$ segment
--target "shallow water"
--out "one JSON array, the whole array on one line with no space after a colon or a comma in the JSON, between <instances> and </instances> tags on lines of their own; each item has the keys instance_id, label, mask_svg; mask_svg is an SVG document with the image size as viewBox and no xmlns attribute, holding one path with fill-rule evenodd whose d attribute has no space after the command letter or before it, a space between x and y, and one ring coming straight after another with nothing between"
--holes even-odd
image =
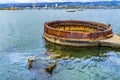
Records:
<instances>
[{"instance_id":1,"label":"shallow water","mask_svg":"<svg viewBox=\"0 0 120 80\"><path fill-rule=\"evenodd\" d=\"M79 20L83 20L101 22L106 24L110 23L112 26L114 34L115 33L119 33L120 27L119 28L120 13L119 15L120 11L119 9L112 9L108 10L100 9L91 9L93 10L76 11L78 12L70 13L66 12L66 10L31 10L11 11L0 11L0 63L0 80L120 80L120 51L115 49L96 47L98 48L85 48L74 50L71 48L64 49L58 46L52 45L54 44L50 45L51 44L45 42L43 38L43 32L44 28L43 26L44 22L48 21L57 20L68 20L72 19ZM44 71L44 67L46 59L42 58L43 57L39 58L44 61L42 62L41 60L40 66L42 68L35 71L34 69L28 70L28 64L27 59L37 54L42 54L49 50L53 50L54 52L58 53L66 54L71 53L72 56L73 57L67 60L58 60L57 65L58 65L55 69L52 76Z\"/></svg>"},{"instance_id":2,"label":"shallow water","mask_svg":"<svg viewBox=\"0 0 120 80\"><path fill-rule=\"evenodd\" d=\"M41 78L45 80L119 80L120 78L119 73L120 75L120 54L119 50L103 47L102 48L100 47L81 48L79 50L74 48L74 49L69 50L71 49L67 47L62 48L64 47L60 46L62 47L56 45L52 46L54 45L46 44L50 47L47 47L48 50L52 51L57 54L63 54L60 56L65 56L71 54L71 57L67 59L64 60L60 58L58 59L57 60L57 66L53 71L52 75L51 75L45 71L45 68L49 65L53 64L53 60L51 60L47 58L40 57L35 60L35 63L33 63L33 67L34 68L30 69L32 73L37 74L39 74L38 80ZM50 48L53 47L55 48Z\"/></svg>"}]
</instances>

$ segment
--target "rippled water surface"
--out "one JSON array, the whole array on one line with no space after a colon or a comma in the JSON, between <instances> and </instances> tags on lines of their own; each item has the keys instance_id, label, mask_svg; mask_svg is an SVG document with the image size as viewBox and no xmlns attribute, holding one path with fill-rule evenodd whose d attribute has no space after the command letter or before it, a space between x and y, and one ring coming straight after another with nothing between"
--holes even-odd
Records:
<instances>
[{"instance_id":1,"label":"rippled water surface","mask_svg":"<svg viewBox=\"0 0 120 80\"><path fill-rule=\"evenodd\" d=\"M52 10L29 10L9 11L0 11L0 80L120 80L120 50L118 49L103 48L99 47L93 48L80 48L76 50L72 50L74 49L68 47L67 49L59 46L56 46L52 44L46 43L43 38L44 22L55 20L68 20L72 19L79 20L83 20L99 22L103 23L108 24L108 23L112 25L113 31L115 33L119 33L120 27L120 22L119 24L120 18L120 10L118 9L112 9L108 10L100 9L95 9L80 11L75 12L71 13L66 12L66 10L54 10L50 9ZM52 50L57 53L63 54L61 55L71 54L72 58L65 60L58 60L57 62L57 66L53 72L53 74L51 75L44 71L44 67L49 60L46 59L41 57L40 60L38 68L28 70L28 64L27 60L32 56L38 54L42 54L49 50Z\"/></svg>"}]
</instances>

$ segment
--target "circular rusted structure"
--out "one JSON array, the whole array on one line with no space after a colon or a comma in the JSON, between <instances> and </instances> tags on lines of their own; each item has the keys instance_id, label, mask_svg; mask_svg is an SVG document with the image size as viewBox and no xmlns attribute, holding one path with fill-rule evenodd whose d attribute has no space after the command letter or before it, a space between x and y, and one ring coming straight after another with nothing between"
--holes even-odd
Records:
<instances>
[{"instance_id":1,"label":"circular rusted structure","mask_svg":"<svg viewBox=\"0 0 120 80\"><path fill-rule=\"evenodd\" d=\"M47 22L44 24L44 37L47 41L58 44L62 45L73 46L98 46L99 42L99 40L105 39L113 36L112 29L110 25L108 25L96 22L85 21L71 20L63 20L59 21L55 21Z\"/></svg>"}]
</instances>

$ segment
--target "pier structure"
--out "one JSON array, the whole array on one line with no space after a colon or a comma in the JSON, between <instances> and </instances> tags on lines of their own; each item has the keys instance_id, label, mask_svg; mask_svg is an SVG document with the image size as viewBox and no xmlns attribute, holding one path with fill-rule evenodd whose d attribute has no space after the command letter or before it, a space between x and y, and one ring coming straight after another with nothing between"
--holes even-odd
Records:
<instances>
[{"instance_id":1,"label":"pier structure","mask_svg":"<svg viewBox=\"0 0 120 80\"><path fill-rule=\"evenodd\" d=\"M115 34L110 38L102 40L99 41L99 45L104 46L115 48L120 48L120 36L116 34Z\"/></svg>"}]
</instances>

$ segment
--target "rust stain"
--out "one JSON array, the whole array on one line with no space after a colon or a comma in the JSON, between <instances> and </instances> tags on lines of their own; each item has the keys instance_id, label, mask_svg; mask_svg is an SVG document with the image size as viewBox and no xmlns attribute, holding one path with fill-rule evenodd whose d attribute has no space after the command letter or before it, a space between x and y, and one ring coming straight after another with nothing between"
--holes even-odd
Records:
<instances>
[{"instance_id":1,"label":"rust stain","mask_svg":"<svg viewBox=\"0 0 120 80\"><path fill-rule=\"evenodd\" d=\"M44 24L44 34L49 34L47 35L55 36L53 37L59 39L63 38L67 41L72 41L73 39L76 40L74 39L78 40L82 40L84 41L84 40L89 42L92 41L97 41L99 40L108 38L113 36L112 30L111 26L100 23L87 21L83 21L71 20L64 20L60 21L56 21L48 22Z\"/></svg>"}]
</instances>

